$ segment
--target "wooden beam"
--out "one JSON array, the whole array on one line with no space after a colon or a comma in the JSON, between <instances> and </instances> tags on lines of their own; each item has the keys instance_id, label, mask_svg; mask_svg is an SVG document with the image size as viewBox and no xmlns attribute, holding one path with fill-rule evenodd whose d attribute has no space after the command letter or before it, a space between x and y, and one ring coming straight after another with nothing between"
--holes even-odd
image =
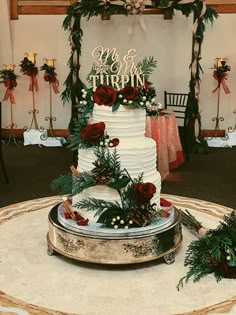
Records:
<instances>
[{"instance_id":1,"label":"wooden beam","mask_svg":"<svg viewBox=\"0 0 236 315\"><path fill-rule=\"evenodd\" d=\"M62 15L66 14L68 7L68 6L46 6L21 6L23 7L19 7L19 14L26 15Z\"/></svg>"},{"instance_id":2,"label":"wooden beam","mask_svg":"<svg viewBox=\"0 0 236 315\"><path fill-rule=\"evenodd\" d=\"M18 4L17 2L19 1L15 0L10 0L10 19L13 20L17 20L18 18Z\"/></svg>"},{"instance_id":3,"label":"wooden beam","mask_svg":"<svg viewBox=\"0 0 236 315\"><path fill-rule=\"evenodd\" d=\"M17 0L10 0L10 16L12 20L18 19L18 14L33 15L63 15L67 13L67 10L70 5L79 1L75 0L57 0L49 1ZM205 2L219 14L225 14L236 13L236 0L209 0ZM148 8L144 10L144 15L151 15L164 14L164 19L172 19L172 15L169 14L158 8Z\"/></svg>"},{"instance_id":4,"label":"wooden beam","mask_svg":"<svg viewBox=\"0 0 236 315\"><path fill-rule=\"evenodd\" d=\"M236 13L236 4L217 4L213 5L213 4L209 6L217 12L217 13L222 14L227 14Z\"/></svg>"}]
</instances>

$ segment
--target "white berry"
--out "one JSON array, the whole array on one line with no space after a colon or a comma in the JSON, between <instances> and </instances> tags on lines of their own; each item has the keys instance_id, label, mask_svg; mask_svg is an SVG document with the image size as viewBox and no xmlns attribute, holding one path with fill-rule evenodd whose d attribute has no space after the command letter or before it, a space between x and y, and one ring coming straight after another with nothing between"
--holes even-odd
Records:
<instances>
[{"instance_id":1,"label":"white berry","mask_svg":"<svg viewBox=\"0 0 236 315\"><path fill-rule=\"evenodd\" d=\"M118 229L118 225L114 225L114 229Z\"/></svg>"}]
</instances>

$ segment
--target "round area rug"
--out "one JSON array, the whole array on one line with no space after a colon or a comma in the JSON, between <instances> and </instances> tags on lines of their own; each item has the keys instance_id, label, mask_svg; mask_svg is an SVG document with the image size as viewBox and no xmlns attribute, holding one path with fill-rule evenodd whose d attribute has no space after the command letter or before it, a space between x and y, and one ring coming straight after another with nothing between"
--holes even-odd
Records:
<instances>
[{"instance_id":1,"label":"round area rug","mask_svg":"<svg viewBox=\"0 0 236 315\"><path fill-rule=\"evenodd\" d=\"M141 315L204 314L229 312L236 303L236 281L232 279L224 279L217 283L213 275L208 275L197 283L189 281L179 292L176 287L181 277L185 275L188 269L184 264L185 253L188 245L197 237L183 227L183 241L176 254L175 263L168 265L160 259L146 263L123 266L98 265L74 261L60 255L48 256L46 236L48 231L48 214L52 207L62 201L61 196L56 196L23 202L6 207L0 209L0 291L0 314L18 314L22 315L35 314L49 314L54 315L70 314L93 315ZM183 197L162 194L162 197L173 203L177 208L189 210L206 228L215 228L226 214L232 211L232 209L204 201Z\"/></svg>"}]
</instances>

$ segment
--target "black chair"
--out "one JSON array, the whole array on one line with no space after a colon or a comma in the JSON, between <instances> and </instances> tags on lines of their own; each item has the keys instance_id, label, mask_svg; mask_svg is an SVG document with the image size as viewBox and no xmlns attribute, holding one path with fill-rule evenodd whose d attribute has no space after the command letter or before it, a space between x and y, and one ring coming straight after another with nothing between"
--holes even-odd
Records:
<instances>
[{"instance_id":1,"label":"black chair","mask_svg":"<svg viewBox=\"0 0 236 315\"><path fill-rule=\"evenodd\" d=\"M2 169L5 180L8 185L9 182L8 177L4 161L2 149L2 105L0 101L0 168Z\"/></svg>"},{"instance_id":2,"label":"black chair","mask_svg":"<svg viewBox=\"0 0 236 315\"><path fill-rule=\"evenodd\" d=\"M167 109L172 110L175 114L177 120L180 138L186 160L189 161L189 141L188 136L189 124L188 113L190 98L190 93L175 93L164 91L164 103L165 109Z\"/></svg>"}]
</instances>

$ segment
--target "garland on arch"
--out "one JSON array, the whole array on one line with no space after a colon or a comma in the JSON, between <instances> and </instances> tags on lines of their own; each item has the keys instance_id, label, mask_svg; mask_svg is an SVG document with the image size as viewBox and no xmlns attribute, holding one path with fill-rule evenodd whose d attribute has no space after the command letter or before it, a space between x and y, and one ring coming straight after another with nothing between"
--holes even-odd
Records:
<instances>
[{"instance_id":1,"label":"garland on arch","mask_svg":"<svg viewBox=\"0 0 236 315\"><path fill-rule=\"evenodd\" d=\"M82 99L82 91L85 87L79 76L80 66L79 60L81 55L81 48L83 32L81 28L81 18L86 16L87 20L94 16L105 15L109 17L113 14L117 14L132 15L132 9L130 6L135 5L140 0L119 0L92 0L90 1L82 0L73 4L68 8L67 15L63 23L63 28L70 31L69 39L71 47L71 55L68 63L70 71L64 84L65 88L61 96L64 103L71 101L72 105L72 112L69 128L72 133L74 123L77 121L80 113L80 108L79 104ZM188 144L191 149L195 148L199 145L203 145L207 149L207 144L201 136L201 118L199 106L200 78L203 71L200 64L202 43L204 38L205 24L209 22L212 23L219 16L211 7L207 6L204 0L153 0L152 5L144 6L150 8L160 8L163 12L167 12L172 14L176 11L180 11L184 16L188 17L193 13L193 26L192 57L190 66L191 72L189 85L190 91L190 103L187 115L187 123L189 131L189 135Z\"/></svg>"}]
</instances>

